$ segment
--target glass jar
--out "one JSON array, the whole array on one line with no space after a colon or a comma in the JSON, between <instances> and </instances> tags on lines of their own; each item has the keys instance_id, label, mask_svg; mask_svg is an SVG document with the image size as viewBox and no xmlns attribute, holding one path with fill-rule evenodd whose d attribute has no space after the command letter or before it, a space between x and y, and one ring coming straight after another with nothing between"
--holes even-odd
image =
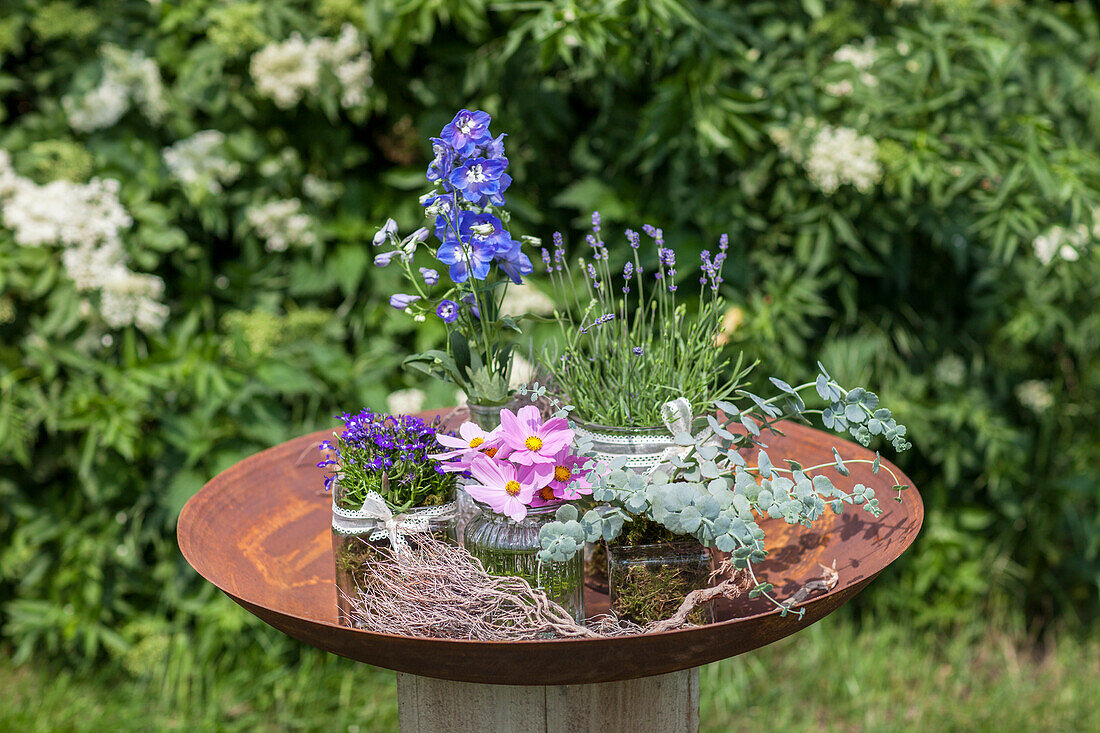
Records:
<instances>
[{"instance_id":1,"label":"glass jar","mask_svg":"<svg viewBox=\"0 0 1100 733\"><path fill-rule=\"evenodd\" d=\"M583 566L581 552L566 562L540 563L536 557L540 549L539 532L542 526L554 520L557 505L529 509L526 517L518 522L486 509L465 527L464 546L474 557L478 558L487 572L493 575L522 577L564 608L579 624L584 621Z\"/></svg>"},{"instance_id":2,"label":"glass jar","mask_svg":"<svg viewBox=\"0 0 1100 733\"><path fill-rule=\"evenodd\" d=\"M361 510L352 511L337 506L334 495L332 526L332 542L337 592L338 623L343 626L354 627L353 607L364 580L375 564L382 562L393 562L393 557L385 551L390 549L390 540L382 520L362 516ZM454 510L449 516L428 519L428 532L437 539L456 544ZM401 535L409 545L416 547L417 532ZM420 509L430 511L441 507L425 507ZM407 513L414 516L418 509L412 509Z\"/></svg>"},{"instance_id":3,"label":"glass jar","mask_svg":"<svg viewBox=\"0 0 1100 733\"><path fill-rule=\"evenodd\" d=\"M678 447L668 428L662 426L640 427L617 427L600 425L576 420L574 429L577 441L586 441L591 443L591 454L597 461L609 463L620 456L626 456L625 467L639 473L644 473L656 466L661 460L666 450ZM705 418L699 418L694 421L693 431L701 430L706 424Z\"/></svg>"},{"instance_id":4,"label":"glass jar","mask_svg":"<svg viewBox=\"0 0 1100 733\"><path fill-rule=\"evenodd\" d=\"M711 555L701 543L690 541L640 545L608 544L608 567L610 606L617 617L642 625L669 618L675 614L691 591L710 587ZM688 617L688 622L699 625L714 621L712 603L698 605Z\"/></svg>"}]
</instances>

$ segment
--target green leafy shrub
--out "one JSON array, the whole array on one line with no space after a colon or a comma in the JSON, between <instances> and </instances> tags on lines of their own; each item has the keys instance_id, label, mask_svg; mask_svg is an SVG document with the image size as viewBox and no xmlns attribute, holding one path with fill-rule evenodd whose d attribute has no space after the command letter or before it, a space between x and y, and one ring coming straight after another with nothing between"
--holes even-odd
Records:
<instances>
[{"instance_id":1,"label":"green leafy shrub","mask_svg":"<svg viewBox=\"0 0 1100 733\"><path fill-rule=\"evenodd\" d=\"M660 221L667 238L700 252L723 230L730 234L723 338L763 359L763 369L802 380L801 366L821 359L843 382L873 381L920 442L902 464L926 499L930 521L917 546L863 600L929 623L949 623L966 609L1005 602L1043 619L1091 617L1100 595L1100 483L1098 262L1100 39L1096 16L1086 3L871 3L654 1L577 4L429 0L214 2L12 0L0 21L0 149L6 151L0 173L0 607L4 634L23 654L114 655L130 666L153 665L150 654L229 664L259 636L274 654L291 649L196 578L178 555L173 530L180 506L214 473L273 443L331 424L334 413L363 405L384 406L389 392L404 386L428 390L426 406L452 403L451 391L399 371L401 355L438 346L443 329L420 329L385 305L385 272L371 268L370 238L389 215L407 232L421 224L416 198L429 157L421 142L463 106L488 110L513 136L514 234L577 233L597 207L607 229Z\"/></svg>"}]
</instances>

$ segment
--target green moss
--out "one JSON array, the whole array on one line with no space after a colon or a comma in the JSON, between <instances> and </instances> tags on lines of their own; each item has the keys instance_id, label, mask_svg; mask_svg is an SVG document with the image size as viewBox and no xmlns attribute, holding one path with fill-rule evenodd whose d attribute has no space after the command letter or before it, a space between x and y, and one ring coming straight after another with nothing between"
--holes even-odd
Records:
<instances>
[{"instance_id":1,"label":"green moss","mask_svg":"<svg viewBox=\"0 0 1100 733\"><path fill-rule=\"evenodd\" d=\"M632 564L625 567L612 565L611 573L612 593L612 609L618 617L643 625L671 617L679 608L690 591L709 586L709 569L670 561L666 564ZM701 625L712 620L709 606L697 606L687 618L690 623Z\"/></svg>"}]
</instances>

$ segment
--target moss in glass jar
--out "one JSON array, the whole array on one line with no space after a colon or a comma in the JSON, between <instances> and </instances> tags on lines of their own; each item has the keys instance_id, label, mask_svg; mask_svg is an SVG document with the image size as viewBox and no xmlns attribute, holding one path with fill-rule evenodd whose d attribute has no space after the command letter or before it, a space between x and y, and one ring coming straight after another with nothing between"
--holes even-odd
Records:
<instances>
[{"instance_id":1,"label":"moss in glass jar","mask_svg":"<svg viewBox=\"0 0 1100 733\"><path fill-rule=\"evenodd\" d=\"M700 543L673 534L662 526L640 516L625 527L622 535L608 546L608 566L611 608L619 618L643 625L671 617L678 610L690 591L709 587L711 570L710 555ZM713 612L709 605L701 605L694 609L687 619L692 624L704 624L713 620Z\"/></svg>"}]
</instances>

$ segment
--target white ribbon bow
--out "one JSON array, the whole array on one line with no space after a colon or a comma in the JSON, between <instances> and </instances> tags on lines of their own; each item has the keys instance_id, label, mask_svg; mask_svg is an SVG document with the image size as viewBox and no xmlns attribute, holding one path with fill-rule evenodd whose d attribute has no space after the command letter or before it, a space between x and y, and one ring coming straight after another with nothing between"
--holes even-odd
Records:
<instances>
[{"instance_id":1,"label":"white ribbon bow","mask_svg":"<svg viewBox=\"0 0 1100 733\"><path fill-rule=\"evenodd\" d=\"M395 552L400 554L409 548L404 535L428 532L431 519L446 520L453 519L456 515L456 503L452 502L443 505L415 509L407 513L394 515L381 495L374 491L369 491L361 508L354 511L343 509L333 503L333 529L343 534L353 534L371 531L366 539L373 542L387 537Z\"/></svg>"},{"instance_id":2,"label":"white ribbon bow","mask_svg":"<svg viewBox=\"0 0 1100 733\"><path fill-rule=\"evenodd\" d=\"M660 407L660 414L666 428L674 439L684 432L690 434L694 425L694 417L691 405L686 399L681 397L665 403ZM650 468L647 474L651 473L659 466L669 461L674 457L684 457L693 446L672 445L663 451L656 465ZM716 442L717 436L712 435L703 445ZM705 430L693 436L697 440Z\"/></svg>"}]
</instances>

